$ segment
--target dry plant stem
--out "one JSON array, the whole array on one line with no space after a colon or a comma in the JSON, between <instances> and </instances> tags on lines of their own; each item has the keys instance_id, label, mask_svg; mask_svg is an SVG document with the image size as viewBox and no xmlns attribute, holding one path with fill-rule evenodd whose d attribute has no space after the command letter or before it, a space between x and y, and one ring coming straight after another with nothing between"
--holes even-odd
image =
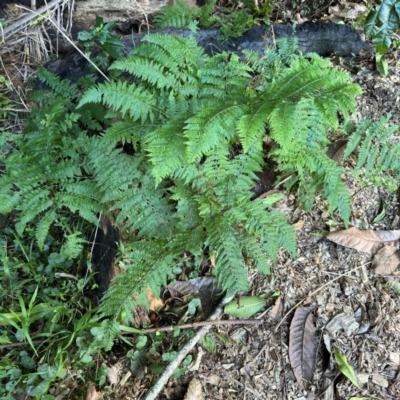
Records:
<instances>
[{"instance_id":1,"label":"dry plant stem","mask_svg":"<svg viewBox=\"0 0 400 400\"><path fill-rule=\"evenodd\" d=\"M29 25L30 21L36 17L44 13L49 9L54 7L65 0L53 0L46 5L42 7L33 14L33 13L13 23L8 27L1 31L3 40L9 37L23 29ZM25 9L29 11L33 10Z\"/></svg>"},{"instance_id":2,"label":"dry plant stem","mask_svg":"<svg viewBox=\"0 0 400 400\"><path fill-rule=\"evenodd\" d=\"M93 63L88 56L84 54L74 42L68 37L54 20L49 15L48 17L44 16L42 17L52 23L53 25L62 36L80 53L97 71L104 77L106 81L110 82L110 80L103 72L100 68ZM22 8L34 14L38 14L37 12L21 7Z\"/></svg>"},{"instance_id":3,"label":"dry plant stem","mask_svg":"<svg viewBox=\"0 0 400 400\"><path fill-rule=\"evenodd\" d=\"M92 260L94 248L96 241L99 227L102 216L102 212L100 212L99 215L98 220L98 224L97 224L95 229L94 236L90 252L90 261ZM87 268L84 280L86 282L87 279L89 274L89 268Z\"/></svg>"},{"instance_id":4,"label":"dry plant stem","mask_svg":"<svg viewBox=\"0 0 400 400\"><path fill-rule=\"evenodd\" d=\"M215 325L258 325L264 322L260 320L248 319L242 319L240 320L222 320L204 321L193 323L179 325L173 326L167 326L159 328L155 328L141 329L145 333L152 333L160 331L165 331L169 332L174 330L176 328L183 329L194 328L202 326Z\"/></svg>"},{"instance_id":5,"label":"dry plant stem","mask_svg":"<svg viewBox=\"0 0 400 400\"><path fill-rule=\"evenodd\" d=\"M310 294L302 300L295 304L283 317L274 330L275 334L283 322L288 316L291 312L299 306L307 299L319 292L327 286L331 284L333 282L343 277L348 275L353 272L369 264L371 264L371 262L370 262L363 264L355 268L354 268L346 273L340 275L329 281L325 284Z\"/></svg>"},{"instance_id":6,"label":"dry plant stem","mask_svg":"<svg viewBox=\"0 0 400 400\"><path fill-rule=\"evenodd\" d=\"M6 349L9 348L18 347L22 347L28 345L28 343L24 342L15 342L17 343L13 343L2 345L0 345L0 350ZM40 344L44 343L48 341L48 339L46 340L32 340L32 343L35 344Z\"/></svg>"},{"instance_id":7,"label":"dry plant stem","mask_svg":"<svg viewBox=\"0 0 400 400\"><path fill-rule=\"evenodd\" d=\"M174 371L176 369L186 356L187 354L196 344L210 329L212 325L208 325L199 329L195 334L181 349L178 353L176 357L165 369L156 382L148 392L144 400L153 400L156 398L163 388ZM224 298L214 312L210 317L210 320L215 320L222 314L223 310L223 306L232 300L234 296L229 296L231 297Z\"/></svg>"},{"instance_id":8,"label":"dry plant stem","mask_svg":"<svg viewBox=\"0 0 400 400\"><path fill-rule=\"evenodd\" d=\"M22 109L6 108L0 108L0 111L17 112L28 113L32 111L28 109Z\"/></svg>"}]
</instances>

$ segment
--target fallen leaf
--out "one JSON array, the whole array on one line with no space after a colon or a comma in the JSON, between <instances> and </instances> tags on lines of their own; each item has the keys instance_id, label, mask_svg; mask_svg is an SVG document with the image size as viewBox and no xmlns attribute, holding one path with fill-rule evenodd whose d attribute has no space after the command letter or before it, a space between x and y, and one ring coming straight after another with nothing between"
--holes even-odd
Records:
<instances>
[{"instance_id":1,"label":"fallen leaf","mask_svg":"<svg viewBox=\"0 0 400 400\"><path fill-rule=\"evenodd\" d=\"M391 275L397 268L400 263L400 256L398 251L396 247L392 246L385 246L377 252L374 257L372 263L372 268L376 274L385 275Z\"/></svg>"},{"instance_id":2,"label":"fallen leaf","mask_svg":"<svg viewBox=\"0 0 400 400\"><path fill-rule=\"evenodd\" d=\"M361 389L359 385L358 380L353 367L352 366L348 361L346 356L336 348L334 350L334 357L340 371L358 388Z\"/></svg>"},{"instance_id":3,"label":"fallen leaf","mask_svg":"<svg viewBox=\"0 0 400 400\"><path fill-rule=\"evenodd\" d=\"M121 363L118 363L110 367L107 366L107 377L111 385L114 385L118 383L123 367Z\"/></svg>"},{"instance_id":4,"label":"fallen leaf","mask_svg":"<svg viewBox=\"0 0 400 400\"><path fill-rule=\"evenodd\" d=\"M400 296L400 284L397 282L393 280L388 280L385 285L385 287L387 287L393 290L396 294Z\"/></svg>"},{"instance_id":5,"label":"fallen leaf","mask_svg":"<svg viewBox=\"0 0 400 400\"><path fill-rule=\"evenodd\" d=\"M99 400L103 398L104 394L104 392L102 391L97 392L95 386L91 386L89 387L88 387L85 398L85 400Z\"/></svg>"},{"instance_id":6,"label":"fallen leaf","mask_svg":"<svg viewBox=\"0 0 400 400\"><path fill-rule=\"evenodd\" d=\"M342 161L342 158L346 148L347 144L347 140L339 140L330 144L327 150L326 155L333 160L338 164Z\"/></svg>"},{"instance_id":7,"label":"fallen leaf","mask_svg":"<svg viewBox=\"0 0 400 400\"><path fill-rule=\"evenodd\" d=\"M131 363L130 370L132 372L133 378L139 379L139 380L144 378L147 364L147 351L142 349L143 350L137 350L136 357L133 359L131 359Z\"/></svg>"},{"instance_id":8,"label":"fallen leaf","mask_svg":"<svg viewBox=\"0 0 400 400\"><path fill-rule=\"evenodd\" d=\"M269 310L268 316L269 318L278 319L278 318L281 314L282 310L282 303L281 296L279 296L276 300L274 305L270 311Z\"/></svg>"},{"instance_id":9,"label":"fallen leaf","mask_svg":"<svg viewBox=\"0 0 400 400\"><path fill-rule=\"evenodd\" d=\"M152 310L158 314L160 310L164 307L164 302L161 298L157 298L151 291L150 288L147 288L147 297L149 305L149 309Z\"/></svg>"},{"instance_id":10,"label":"fallen leaf","mask_svg":"<svg viewBox=\"0 0 400 400\"><path fill-rule=\"evenodd\" d=\"M220 286L217 286L217 280L214 278L205 276L207 277L200 277L188 280L189 281L178 281L173 284L167 286L170 293L171 297L182 297L186 295L192 295L199 298L201 300L202 308L206 309L207 307L214 298L221 293L222 289Z\"/></svg>"},{"instance_id":11,"label":"fallen leaf","mask_svg":"<svg viewBox=\"0 0 400 400\"><path fill-rule=\"evenodd\" d=\"M358 230L360 229L353 227L349 229L329 233L326 238L340 245L361 251L371 253L376 252L386 245L389 246L396 246L400 237L400 230L386 231Z\"/></svg>"},{"instance_id":12,"label":"fallen leaf","mask_svg":"<svg viewBox=\"0 0 400 400\"><path fill-rule=\"evenodd\" d=\"M199 345L212 354L215 354L216 352L216 344L214 340L207 336L203 336L199 341Z\"/></svg>"},{"instance_id":13,"label":"fallen leaf","mask_svg":"<svg viewBox=\"0 0 400 400\"><path fill-rule=\"evenodd\" d=\"M199 369L202 357L204 353L204 349L203 351L202 347L198 347L198 351L196 359L188 368L188 370L192 372L200 370Z\"/></svg>"},{"instance_id":14,"label":"fallen leaf","mask_svg":"<svg viewBox=\"0 0 400 400\"><path fill-rule=\"evenodd\" d=\"M207 375L209 376L205 376L204 379L205 382L215 386L219 386L221 381L221 378L219 376L215 375Z\"/></svg>"},{"instance_id":15,"label":"fallen leaf","mask_svg":"<svg viewBox=\"0 0 400 400\"><path fill-rule=\"evenodd\" d=\"M325 330L333 336L341 329L343 329L349 337L351 335L359 329L359 325L356 320L354 316L343 313L337 315L326 325Z\"/></svg>"},{"instance_id":16,"label":"fallen leaf","mask_svg":"<svg viewBox=\"0 0 400 400\"><path fill-rule=\"evenodd\" d=\"M311 383L313 377L315 366L317 346L317 342L315 336L315 329L316 331L314 316L310 307L299 307L296 311L292 320L290 328L289 351L290 362L295 376L300 388L307 390Z\"/></svg>"},{"instance_id":17,"label":"fallen leaf","mask_svg":"<svg viewBox=\"0 0 400 400\"><path fill-rule=\"evenodd\" d=\"M292 227L294 231L300 231L303 227L305 223L305 221L304 220L300 220L296 222L297 223L292 224Z\"/></svg>"},{"instance_id":18,"label":"fallen leaf","mask_svg":"<svg viewBox=\"0 0 400 400\"><path fill-rule=\"evenodd\" d=\"M202 390L202 386L199 380L195 378L194 378L190 381L187 392L184 398L184 400L203 400L204 398Z\"/></svg>"},{"instance_id":19,"label":"fallen leaf","mask_svg":"<svg viewBox=\"0 0 400 400\"><path fill-rule=\"evenodd\" d=\"M233 316L240 318L248 318L252 316L263 309L264 305L264 299L260 297L256 296L243 296L239 299L232 300L232 301L225 305L224 309L224 313Z\"/></svg>"}]
</instances>

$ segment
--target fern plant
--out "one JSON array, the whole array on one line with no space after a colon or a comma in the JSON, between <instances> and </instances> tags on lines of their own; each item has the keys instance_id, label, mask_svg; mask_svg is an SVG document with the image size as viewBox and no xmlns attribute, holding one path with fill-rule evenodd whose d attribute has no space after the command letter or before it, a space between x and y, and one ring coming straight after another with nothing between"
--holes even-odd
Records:
<instances>
[{"instance_id":1,"label":"fern plant","mask_svg":"<svg viewBox=\"0 0 400 400\"><path fill-rule=\"evenodd\" d=\"M397 180L400 176L400 143L394 139L394 134L399 131L399 126L395 125L388 126L391 116L390 113L387 117L382 117L374 123L368 120L362 120L355 130L353 124L346 124L345 129L349 132L353 131L350 136L343 157L345 159L350 156L353 152L358 151L357 163L354 171L357 178L362 171L364 174L364 180L375 185L383 186L392 191L398 190Z\"/></svg>"},{"instance_id":2,"label":"fern plant","mask_svg":"<svg viewBox=\"0 0 400 400\"><path fill-rule=\"evenodd\" d=\"M134 49L129 56L115 61L109 69L115 74L131 75L128 79L96 84L86 79L84 91L41 70L40 77L52 88L52 92L38 92L33 97L42 105L29 116L22 138L17 140L18 150L7 158L5 174L0 179L0 210L3 214L18 209L18 231L21 235L27 228L34 228L38 245L42 246L51 226L59 223L65 215L74 215L96 225L99 212L108 213L131 238L124 244L120 264L123 270L104 297L100 311L104 321L96 334L91 351L102 342L109 348L118 330L120 318L130 319L137 304L147 305L146 290L149 286L154 294L166 283L174 266L185 251L199 257L207 255L215 258L215 273L229 295L248 288L247 270L254 267L267 275L275 261L278 248L283 246L293 257L296 252L295 236L282 213L270 207L284 195L274 195L251 201L251 189L264 163L263 137L267 134L273 143L268 156L274 158L284 176L292 174L298 177L299 191L312 187L322 191L333 213L336 209L347 222L350 212L350 197L341 177L342 169L326 156L328 130L339 127L338 111L346 118L356 108L355 98L361 88L351 83L348 75L332 68L330 62L314 55L307 58L296 52L294 42L280 42L279 50L270 49L261 59L255 53L247 53L249 63L241 63L236 55L221 54L211 57L204 55L193 38L155 34L146 36L146 43ZM72 258L82 249L82 235L77 232L68 232L63 251ZM130 152L123 151L129 145Z\"/></svg>"}]
</instances>

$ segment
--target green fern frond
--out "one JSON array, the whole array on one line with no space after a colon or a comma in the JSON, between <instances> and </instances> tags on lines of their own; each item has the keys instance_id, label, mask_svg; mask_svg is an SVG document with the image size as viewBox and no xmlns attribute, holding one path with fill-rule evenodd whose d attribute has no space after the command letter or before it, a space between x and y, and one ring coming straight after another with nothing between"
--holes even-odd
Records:
<instances>
[{"instance_id":1,"label":"green fern frond","mask_svg":"<svg viewBox=\"0 0 400 400\"><path fill-rule=\"evenodd\" d=\"M392 141L393 135L399 131L399 127L395 125L388 126L391 115L389 115L380 119L374 123L367 120L360 121L359 125L355 131L350 136L343 159L347 157L353 152L358 149L358 155L356 171L360 171L362 167L365 167L365 171L368 177L372 176L376 180L379 175L383 174L387 175L389 171L400 176L400 144Z\"/></svg>"},{"instance_id":2,"label":"green fern frond","mask_svg":"<svg viewBox=\"0 0 400 400\"><path fill-rule=\"evenodd\" d=\"M223 104L210 108L205 108L200 112L186 121L185 131L186 147L186 156L189 163L200 158L203 155L208 153L209 151L222 142L228 143L235 135L235 125L237 121L243 114L241 107L236 105Z\"/></svg>"},{"instance_id":3,"label":"green fern frond","mask_svg":"<svg viewBox=\"0 0 400 400\"><path fill-rule=\"evenodd\" d=\"M86 241L82 238L80 237L81 233L82 232L76 231L73 233L65 236L66 240L66 242L62 245L60 250L60 254L64 256L68 259L73 259L81 255L83 250L83 245Z\"/></svg>"},{"instance_id":4,"label":"green fern frond","mask_svg":"<svg viewBox=\"0 0 400 400\"><path fill-rule=\"evenodd\" d=\"M179 257L180 254L171 254L168 250L168 243L154 240L150 241L142 240L133 243L129 246L125 246L124 261L124 273L116 277L113 284L107 292L102 302L100 309L101 317L107 317L116 318L121 314L125 315L128 320L132 320L132 312L135 307L140 304L148 308L146 289L149 288L155 294L159 293L160 287L167 284L167 279L171 274L171 267Z\"/></svg>"},{"instance_id":5,"label":"green fern frond","mask_svg":"<svg viewBox=\"0 0 400 400\"><path fill-rule=\"evenodd\" d=\"M127 113L134 121L139 120L143 122L147 119L152 119L153 115L156 110L154 108L156 101L153 95L142 88L134 85L130 85L126 82L119 81L117 82L108 82L101 84L86 91L78 106L79 107L88 103L98 103L106 105L110 107L115 111L119 111L123 118Z\"/></svg>"},{"instance_id":6,"label":"green fern frond","mask_svg":"<svg viewBox=\"0 0 400 400\"><path fill-rule=\"evenodd\" d=\"M183 132L185 127L186 115L182 114L179 118L172 119L158 129L154 130L147 140L147 149L151 161L153 165L152 174L154 176L156 185L160 183L162 179L168 176L177 168L181 167L184 163L186 146L184 141Z\"/></svg>"},{"instance_id":7,"label":"green fern frond","mask_svg":"<svg viewBox=\"0 0 400 400\"><path fill-rule=\"evenodd\" d=\"M38 245L39 249L42 250L44 245L45 240L49 232L50 227L52 223L56 220L57 216L56 212L55 212L54 208L50 210L41 218L36 227L35 235Z\"/></svg>"},{"instance_id":8,"label":"green fern frond","mask_svg":"<svg viewBox=\"0 0 400 400\"><path fill-rule=\"evenodd\" d=\"M238 241L237 234L233 227L224 218L218 217L210 221L205 221L204 224L208 232L207 241L211 254L215 254L215 258L216 272L219 280L223 285L227 292L227 296L231 296L239 291L248 289L248 282L245 262L241 250L240 242Z\"/></svg>"},{"instance_id":9,"label":"green fern frond","mask_svg":"<svg viewBox=\"0 0 400 400\"><path fill-rule=\"evenodd\" d=\"M143 39L146 43L133 49L130 57L114 62L110 68L128 72L137 76L153 88L173 90L178 93L187 97L197 95L197 73L203 63L203 50L198 46L196 41L193 36L186 37L157 34L149 34Z\"/></svg>"},{"instance_id":10,"label":"green fern frond","mask_svg":"<svg viewBox=\"0 0 400 400\"><path fill-rule=\"evenodd\" d=\"M158 28L165 28L170 27L183 28L189 25L199 14L199 10L193 9L183 2L179 0L174 0L174 5L166 5L160 8L155 18L156 26Z\"/></svg>"}]
</instances>

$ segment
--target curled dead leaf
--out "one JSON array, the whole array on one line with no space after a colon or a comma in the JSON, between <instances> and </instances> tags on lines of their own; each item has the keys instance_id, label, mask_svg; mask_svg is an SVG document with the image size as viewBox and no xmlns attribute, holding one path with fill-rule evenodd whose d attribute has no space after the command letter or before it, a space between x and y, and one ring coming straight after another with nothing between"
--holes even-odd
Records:
<instances>
[{"instance_id":1,"label":"curled dead leaf","mask_svg":"<svg viewBox=\"0 0 400 400\"><path fill-rule=\"evenodd\" d=\"M187 392L184 398L184 400L203 400L204 398L202 390L202 386L199 380L195 378L194 378L190 381Z\"/></svg>"},{"instance_id":2,"label":"curled dead leaf","mask_svg":"<svg viewBox=\"0 0 400 400\"><path fill-rule=\"evenodd\" d=\"M87 391L86 392L85 400L99 400L103 398L104 392L102 391L97 392L95 386L91 385L93 386L88 387Z\"/></svg>"},{"instance_id":3,"label":"curled dead leaf","mask_svg":"<svg viewBox=\"0 0 400 400\"><path fill-rule=\"evenodd\" d=\"M400 263L400 256L398 251L396 247L392 246L385 246L376 253L372 262L372 268L376 274L385 275L391 275L397 268Z\"/></svg>"},{"instance_id":4,"label":"curled dead leaf","mask_svg":"<svg viewBox=\"0 0 400 400\"><path fill-rule=\"evenodd\" d=\"M359 329L359 325L355 319L354 315L349 315L345 313L340 313L333 318L325 327L326 331L332 335L330 336L335 336L340 329L344 330L348 336L350 336Z\"/></svg>"},{"instance_id":5,"label":"curled dead leaf","mask_svg":"<svg viewBox=\"0 0 400 400\"><path fill-rule=\"evenodd\" d=\"M268 316L269 318L278 319L279 316L281 316L283 308L282 299L280 295L276 300L274 305L268 313Z\"/></svg>"},{"instance_id":6,"label":"curled dead leaf","mask_svg":"<svg viewBox=\"0 0 400 400\"><path fill-rule=\"evenodd\" d=\"M149 305L149 309L152 310L157 313L164 307L164 302L161 298L157 298L151 291L150 288L147 288L146 293L147 291L147 297Z\"/></svg>"},{"instance_id":7,"label":"curled dead leaf","mask_svg":"<svg viewBox=\"0 0 400 400\"><path fill-rule=\"evenodd\" d=\"M107 377L111 385L115 385L119 383L120 378L123 368L122 364L120 363L118 363L112 366L106 366L107 370Z\"/></svg>"},{"instance_id":8,"label":"curled dead leaf","mask_svg":"<svg viewBox=\"0 0 400 400\"><path fill-rule=\"evenodd\" d=\"M386 245L387 246L397 246L400 235L400 230L386 231L358 230L360 229L354 227L349 229L329 233L326 238L342 246L351 248L368 253L372 253L376 252Z\"/></svg>"},{"instance_id":9,"label":"curled dead leaf","mask_svg":"<svg viewBox=\"0 0 400 400\"><path fill-rule=\"evenodd\" d=\"M326 153L328 157L334 160L338 165L341 161L347 145L348 140L338 140L338 141L331 143L328 148Z\"/></svg>"},{"instance_id":10,"label":"curled dead leaf","mask_svg":"<svg viewBox=\"0 0 400 400\"><path fill-rule=\"evenodd\" d=\"M299 385L302 389L307 390L312 380L314 372L316 359L317 343L315 336L315 320L311 307L299 307L296 311L292 320L290 328L289 351L290 362L293 369L294 374Z\"/></svg>"}]
</instances>

